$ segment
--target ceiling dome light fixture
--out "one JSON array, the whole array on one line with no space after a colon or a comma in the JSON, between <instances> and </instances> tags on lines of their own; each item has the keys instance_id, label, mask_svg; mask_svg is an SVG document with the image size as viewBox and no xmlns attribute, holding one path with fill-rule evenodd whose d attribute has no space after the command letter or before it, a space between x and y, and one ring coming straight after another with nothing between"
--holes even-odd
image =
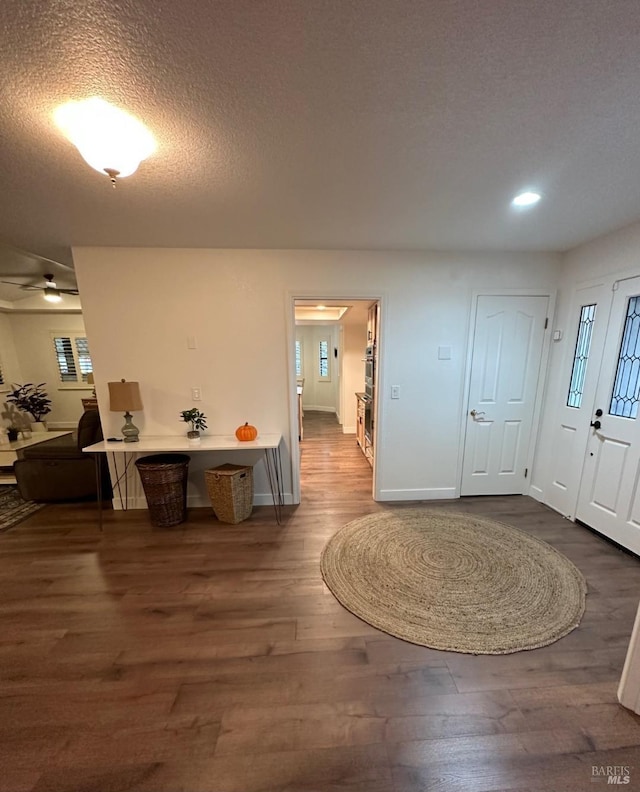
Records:
<instances>
[{"instance_id":1,"label":"ceiling dome light fixture","mask_svg":"<svg viewBox=\"0 0 640 792\"><path fill-rule=\"evenodd\" d=\"M114 187L116 177L125 177L134 173L142 160L150 156L157 148L156 142L152 134L142 122L128 113L98 97L94 97L83 100L70 101L54 110L54 121L66 137L75 145L86 162L97 171L108 175Z\"/></svg>"},{"instance_id":2,"label":"ceiling dome light fixture","mask_svg":"<svg viewBox=\"0 0 640 792\"><path fill-rule=\"evenodd\" d=\"M519 208L523 208L532 206L538 203L542 196L538 193L533 191L525 191L513 198L512 205Z\"/></svg>"}]
</instances>

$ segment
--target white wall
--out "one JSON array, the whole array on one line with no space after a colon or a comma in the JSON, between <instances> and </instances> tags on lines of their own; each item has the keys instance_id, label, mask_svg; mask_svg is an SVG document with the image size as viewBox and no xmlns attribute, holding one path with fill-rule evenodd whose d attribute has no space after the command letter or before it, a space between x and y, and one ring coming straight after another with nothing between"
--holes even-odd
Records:
<instances>
[{"instance_id":1,"label":"white wall","mask_svg":"<svg viewBox=\"0 0 640 792\"><path fill-rule=\"evenodd\" d=\"M0 414L0 426L8 427L16 423L11 417L15 410L15 406L8 404L5 400L12 383L22 383L22 373L16 350L15 342L10 320L8 314L0 313L0 363L5 384L0 386L0 404L2 404L2 410Z\"/></svg>"},{"instance_id":2,"label":"white wall","mask_svg":"<svg viewBox=\"0 0 640 792\"><path fill-rule=\"evenodd\" d=\"M303 406L305 410L314 410L330 412L338 412L338 392L339 374L338 359L335 358L333 349L338 347L338 325L329 325L315 324L313 325L297 325L296 330L296 338L300 340L302 347L303 371L302 375L305 379L303 394ZM319 344L321 340L327 340L329 349L329 369L330 377L327 381L319 379Z\"/></svg>"},{"instance_id":3,"label":"white wall","mask_svg":"<svg viewBox=\"0 0 640 792\"><path fill-rule=\"evenodd\" d=\"M52 411L45 419L50 429L75 427L83 411L81 399L89 396L92 390L90 386L61 383L54 354L51 334L58 331L85 334L83 316L77 313L67 314L57 312L40 314L31 313L7 315L12 330L17 358L20 368L20 382L46 383L46 389L52 402Z\"/></svg>"},{"instance_id":4,"label":"white wall","mask_svg":"<svg viewBox=\"0 0 640 792\"><path fill-rule=\"evenodd\" d=\"M572 354L575 345L577 326L576 306L572 305L574 292L579 287L631 276L640 275L640 222L635 224L576 248L563 256L560 268L558 299L553 328L563 331L562 341L552 343L547 384L532 480L531 494L543 502L548 502L554 458L557 452L557 407L567 399L568 377L567 361ZM588 365L600 367L600 360L590 360ZM583 459L576 459L571 464L582 465Z\"/></svg>"},{"instance_id":5,"label":"white wall","mask_svg":"<svg viewBox=\"0 0 640 792\"><path fill-rule=\"evenodd\" d=\"M123 377L140 381L145 410L134 419L144 434L182 434L177 412L191 406L190 387L200 386L211 433L228 434L247 419L264 432L282 432L286 491L292 493L290 458L293 434L296 438L293 369L293 297L382 298L382 332L375 495L382 500L448 497L458 495L466 351L473 289L544 288L552 292L556 285L558 257L541 254L451 254L367 251L310 251L75 248L73 252L82 298L84 318L91 346L102 416L107 434L118 432L122 418L109 413L106 381ZM256 493L264 495L268 487L261 468L256 470ZM402 399L389 401L387 383L401 386ZM452 346L451 360L437 360L438 345ZM187 336L196 336L197 350L187 349Z\"/></svg>"}]
</instances>

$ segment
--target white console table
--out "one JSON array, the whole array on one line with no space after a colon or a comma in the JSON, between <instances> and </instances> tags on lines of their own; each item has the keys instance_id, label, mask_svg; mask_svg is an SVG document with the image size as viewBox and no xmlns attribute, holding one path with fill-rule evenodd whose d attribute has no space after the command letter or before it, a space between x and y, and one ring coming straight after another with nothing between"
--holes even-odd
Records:
<instances>
[{"instance_id":1,"label":"white console table","mask_svg":"<svg viewBox=\"0 0 640 792\"><path fill-rule=\"evenodd\" d=\"M195 453L219 451L250 451L263 450L265 454L265 462L277 524L281 523L281 513L284 502L281 459L279 446L283 437L279 434L260 434L254 441L239 441L234 435L203 435L199 442L190 442L186 436L141 436L138 442L130 442L107 440L85 447L83 452L95 454L96 466L97 494L100 527L102 530L102 498L99 453L124 454L129 458L125 460L125 467L135 455L170 453Z\"/></svg>"}]
</instances>

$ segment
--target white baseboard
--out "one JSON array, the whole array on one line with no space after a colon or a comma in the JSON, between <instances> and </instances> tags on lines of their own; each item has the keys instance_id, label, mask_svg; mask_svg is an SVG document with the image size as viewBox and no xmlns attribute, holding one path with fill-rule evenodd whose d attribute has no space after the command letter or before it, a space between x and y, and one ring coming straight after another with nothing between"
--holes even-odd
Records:
<instances>
[{"instance_id":1,"label":"white baseboard","mask_svg":"<svg viewBox=\"0 0 640 792\"><path fill-rule=\"evenodd\" d=\"M322 406L312 405L303 405L303 411L314 411L327 412L337 414L335 407Z\"/></svg>"},{"instance_id":2,"label":"white baseboard","mask_svg":"<svg viewBox=\"0 0 640 792\"><path fill-rule=\"evenodd\" d=\"M129 496L126 502L126 510L147 510L147 501L143 494L142 496ZM211 507L211 503L208 498L196 495L187 497L187 508ZM273 496L269 493L259 493L254 495L253 506L273 506ZM116 490L113 500L113 508L117 511L123 510L123 506ZM284 501L285 505L292 505L294 501L291 493L284 493Z\"/></svg>"},{"instance_id":3,"label":"white baseboard","mask_svg":"<svg viewBox=\"0 0 640 792\"><path fill-rule=\"evenodd\" d=\"M356 434L356 426L351 426L343 425L343 434Z\"/></svg>"},{"instance_id":4,"label":"white baseboard","mask_svg":"<svg viewBox=\"0 0 640 792\"><path fill-rule=\"evenodd\" d=\"M449 487L445 488L399 489L380 490L379 501L408 501L417 500L421 501L449 499L457 499L459 495L455 487Z\"/></svg>"},{"instance_id":5,"label":"white baseboard","mask_svg":"<svg viewBox=\"0 0 640 792\"><path fill-rule=\"evenodd\" d=\"M544 494L541 488L537 487L538 486L531 485L529 489L528 495L540 502L544 503Z\"/></svg>"}]
</instances>

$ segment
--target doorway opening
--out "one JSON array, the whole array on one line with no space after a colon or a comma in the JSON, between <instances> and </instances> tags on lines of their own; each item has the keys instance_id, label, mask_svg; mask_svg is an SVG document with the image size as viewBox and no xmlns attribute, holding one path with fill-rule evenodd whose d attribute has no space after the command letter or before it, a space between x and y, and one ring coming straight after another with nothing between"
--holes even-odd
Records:
<instances>
[{"instance_id":1,"label":"doorway opening","mask_svg":"<svg viewBox=\"0 0 640 792\"><path fill-rule=\"evenodd\" d=\"M376 393L380 342L380 299L326 298L307 297L293 299L294 319L292 336L296 423L299 454L293 453L294 492L301 498L317 499L326 503L332 498L362 498L369 502L373 495L376 437L377 405Z\"/></svg>"}]
</instances>

